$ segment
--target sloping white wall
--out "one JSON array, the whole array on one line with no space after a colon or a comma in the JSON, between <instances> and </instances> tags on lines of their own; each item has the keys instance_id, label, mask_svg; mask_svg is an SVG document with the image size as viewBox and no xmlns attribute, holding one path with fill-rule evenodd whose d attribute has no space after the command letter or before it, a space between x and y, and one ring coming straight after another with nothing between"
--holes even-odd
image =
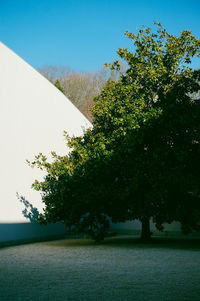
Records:
<instances>
[{"instance_id":1,"label":"sloping white wall","mask_svg":"<svg viewBox=\"0 0 200 301\"><path fill-rule=\"evenodd\" d=\"M0 42L0 241L6 241L6 223L10 228L12 224L20 223L25 226L24 222L28 222L21 212L25 208L16 197L16 192L24 196L30 202L41 211L43 207L39 193L32 190L31 185L37 177L38 180L44 175L39 170L30 168L26 163L26 159L33 160L35 155L41 152L46 155L50 155L50 151L55 151L61 155L66 154L67 151L62 131L66 130L69 135L81 135L86 128L92 125L69 100L56 88L47 80L22 59ZM9 231L9 240L18 239L13 227L11 235ZM25 237L33 235L24 228ZM23 238L23 228L22 226L20 238ZM38 234L34 232L34 237Z\"/></svg>"}]
</instances>

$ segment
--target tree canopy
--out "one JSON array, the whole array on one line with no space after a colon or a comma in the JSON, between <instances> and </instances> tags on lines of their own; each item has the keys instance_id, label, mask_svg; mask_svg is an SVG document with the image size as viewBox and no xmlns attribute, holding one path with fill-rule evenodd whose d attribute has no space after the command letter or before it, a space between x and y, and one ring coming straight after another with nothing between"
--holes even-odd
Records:
<instances>
[{"instance_id":1,"label":"tree canopy","mask_svg":"<svg viewBox=\"0 0 200 301\"><path fill-rule=\"evenodd\" d=\"M200 55L200 40L196 39L190 31L182 31L179 37L169 34L160 23L155 22L156 30L152 30L143 26L136 35L126 31L126 35L133 43L133 52L126 49L119 49L118 54L121 60L125 60L128 67L126 72L116 81L109 80L98 96L94 98L95 104L92 108L93 122L93 128L88 130L82 137L71 138L66 135L68 145L72 149L69 155L61 157L52 152L54 161L50 164L43 154L38 155L32 165L46 170L47 174L43 182L34 181L33 187L37 190L42 191L45 208L44 214L40 215L39 221L44 223L62 221L69 226L73 225L85 227L95 239L102 239L110 221L116 222L137 219L142 222L142 237L147 239L151 236L148 220L152 219L158 229L162 231L164 222L180 221L185 232L197 229L200 218L200 177L198 172L200 165L200 103L199 94L200 70L193 70L190 66L193 57ZM120 70L120 65L118 60L109 66L113 70Z\"/></svg>"}]
</instances>

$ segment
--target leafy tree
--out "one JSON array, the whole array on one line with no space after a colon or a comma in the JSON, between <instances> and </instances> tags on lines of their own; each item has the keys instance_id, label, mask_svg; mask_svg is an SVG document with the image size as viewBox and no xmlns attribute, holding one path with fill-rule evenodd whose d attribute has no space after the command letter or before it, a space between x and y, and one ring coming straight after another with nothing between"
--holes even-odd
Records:
<instances>
[{"instance_id":1,"label":"leafy tree","mask_svg":"<svg viewBox=\"0 0 200 301\"><path fill-rule=\"evenodd\" d=\"M117 84L112 83L113 87L107 87L96 100L97 104L94 108L94 125L108 137L112 139L112 151L116 147L118 152L121 144L124 149L121 155L122 159L117 156L121 166L126 166L125 173L122 174L121 179L126 179L124 183L126 194L124 200L129 206L128 211L132 213L132 218L139 218L142 222L142 234L143 238L150 237L149 220L152 216L157 227L162 230L162 223L166 221L178 220L184 223L183 227L189 229L186 225L190 220L183 217L179 210L181 205L184 212L191 199L197 203L194 207L195 215L195 220L192 225L196 228L198 217L200 220L198 195L195 199L193 192L189 197L188 193L197 190L198 179L195 172L191 174L186 190L182 187L188 177L188 171L189 165L186 165L193 153L195 159L190 167L190 171L198 162L199 149L192 144L199 145L199 129L198 124L199 116L199 99L191 100L191 94L199 90L199 82L200 72L191 70L188 66L191 62L191 57L199 55L200 43L189 31L183 31L179 37L168 34L161 24L157 23L158 28L156 33L151 33L150 28L142 28L137 35L127 32L125 33L134 43L136 49L134 53L130 52L126 49L119 49L118 53L121 59L125 59L129 67L126 73ZM179 182L179 197L171 198ZM169 213L169 199L173 200L174 208ZM175 180L174 174L175 165L178 179L178 183L174 186ZM110 68L118 68L118 62L115 62ZM162 175L162 182L160 183L158 175ZM174 214L175 207L178 208L176 214ZM170 170L169 162L173 163ZM163 151L165 155L162 161Z\"/></svg>"},{"instance_id":2,"label":"leafy tree","mask_svg":"<svg viewBox=\"0 0 200 301\"><path fill-rule=\"evenodd\" d=\"M81 219L97 224L97 219L102 226L96 238L101 240L108 223L108 219L103 217L108 216L115 222L138 219L142 222L142 238L149 239L151 235L149 222L152 217L158 229L162 230L164 222L180 221L185 232L198 228L198 222L200 218L200 181L198 172L200 149L200 105L198 96L200 76L200 71L189 67L192 58L200 53L200 41L193 36L190 31L182 31L179 37L171 35L156 21L157 30L153 32L148 28L144 27L136 34L125 32L134 44L134 52L130 52L126 49L118 49L119 58L126 61L129 69L116 81L109 80L98 97L94 99L96 105L92 108L93 118L93 128L88 130L83 137L70 138L66 135L67 141L72 150L68 157L60 157L55 154L53 163L48 163L46 158L41 153L33 164L46 169L47 175L44 182L35 182L34 188L43 192L43 200L46 206L44 214L40 216L40 221L45 222L61 220L69 224L80 224ZM120 68L118 60L109 66L116 71Z\"/></svg>"}]
</instances>

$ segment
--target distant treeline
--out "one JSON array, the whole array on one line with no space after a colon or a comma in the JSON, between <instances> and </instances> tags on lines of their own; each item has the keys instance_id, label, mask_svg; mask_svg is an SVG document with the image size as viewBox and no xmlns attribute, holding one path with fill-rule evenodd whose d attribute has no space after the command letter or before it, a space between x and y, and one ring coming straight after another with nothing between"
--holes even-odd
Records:
<instances>
[{"instance_id":1,"label":"distant treeline","mask_svg":"<svg viewBox=\"0 0 200 301\"><path fill-rule=\"evenodd\" d=\"M38 71L50 81L67 96L67 98L92 122L92 115L90 111L90 107L94 104L93 98L99 94L107 81L112 80L116 81L119 77L126 69L125 65L121 64L121 68L120 72L115 71L111 71L110 69L103 66L100 70L95 71L91 72L78 72L72 71L68 66L62 66L48 65L38 69Z\"/></svg>"}]
</instances>

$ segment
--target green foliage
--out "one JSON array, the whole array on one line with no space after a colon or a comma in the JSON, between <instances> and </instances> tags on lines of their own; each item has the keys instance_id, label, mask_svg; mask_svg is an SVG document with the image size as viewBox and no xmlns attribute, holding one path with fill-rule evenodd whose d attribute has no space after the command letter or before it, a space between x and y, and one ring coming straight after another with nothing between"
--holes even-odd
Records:
<instances>
[{"instance_id":1,"label":"green foliage","mask_svg":"<svg viewBox=\"0 0 200 301\"><path fill-rule=\"evenodd\" d=\"M121 76L118 81L109 80L98 97L94 97L95 104L92 109L93 119L93 128L88 130L82 137L71 138L66 135L68 145L72 150L68 156L60 157L53 153L53 163L48 163L46 157L40 154L32 164L47 171L47 175L44 181L32 184L35 189L43 192L43 199L45 206L45 213L39 217L39 221L44 223L62 221L68 225L80 225L80 220L85 216L89 216L87 223L91 223L90 230L95 228L98 219L100 233L97 239L103 238L109 221L101 216L108 216L115 222L137 219L143 221L153 219L158 229L162 230L164 222L180 221L185 232L198 228L198 222L200 218L200 180L198 172L200 163L200 107L199 98L191 96L199 92L200 71L189 68L192 57L200 55L200 41L193 36L190 31L182 31L179 37L168 34L161 24L154 22L157 29L154 33L148 28L143 27L137 34L126 32L126 36L134 43L134 52L130 52L126 49L119 49L118 54L121 59L125 60L128 66L126 73ZM118 60L109 66L115 70L120 68ZM95 237L93 229L91 235Z\"/></svg>"},{"instance_id":2,"label":"green foliage","mask_svg":"<svg viewBox=\"0 0 200 301\"><path fill-rule=\"evenodd\" d=\"M64 90L61 85L59 80L56 80L54 86L55 84L55 88L56 86L63 94L64 92Z\"/></svg>"}]
</instances>

